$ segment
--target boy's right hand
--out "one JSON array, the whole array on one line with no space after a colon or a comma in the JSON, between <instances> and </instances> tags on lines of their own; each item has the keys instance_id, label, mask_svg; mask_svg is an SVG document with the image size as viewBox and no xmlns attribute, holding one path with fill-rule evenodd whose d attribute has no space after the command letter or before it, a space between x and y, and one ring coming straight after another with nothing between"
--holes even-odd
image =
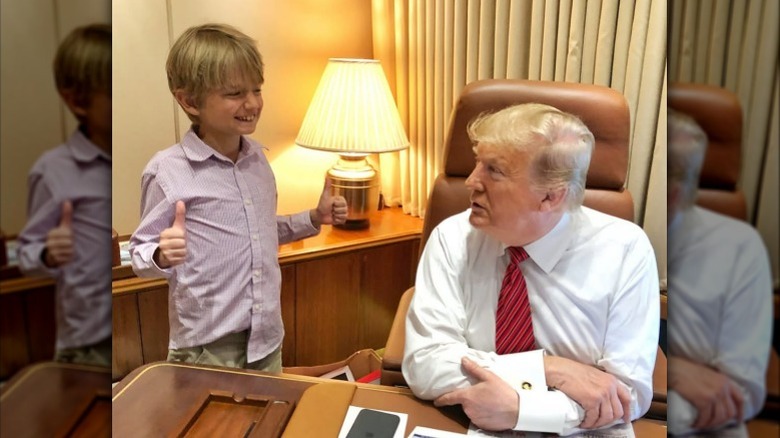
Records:
<instances>
[{"instance_id":1,"label":"boy's right hand","mask_svg":"<svg viewBox=\"0 0 780 438\"><path fill-rule=\"evenodd\" d=\"M174 221L170 228L163 230L160 235L160 242L158 248L154 254L154 261L159 267L164 269L181 264L185 261L187 252L186 249L186 240L185 217L186 210L184 201L177 201Z\"/></svg>"},{"instance_id":2,"label":"boy's right hand","mask_svg":"<svg viewBox=\"0 0 780 438\"><path fill-rule=\"evenodd\" d=\"M62 213L59 225L48 232L46 239L43 260L46 266L50 268L55 268L65 264L71 261L73 256L73 236L72 223L73 209L71 201L65 201L62 205Z\"/></svg>"}]
</instances>

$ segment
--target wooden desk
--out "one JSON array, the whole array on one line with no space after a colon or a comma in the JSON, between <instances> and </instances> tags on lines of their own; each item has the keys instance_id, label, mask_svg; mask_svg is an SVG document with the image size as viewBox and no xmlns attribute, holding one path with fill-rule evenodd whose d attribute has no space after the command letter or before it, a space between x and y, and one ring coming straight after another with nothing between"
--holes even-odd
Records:
<instances>
[{"instance_id":1,"label":"wooden desk","mask_svg":"<svg viewBox=\"0 0 780 438\"><path fill-rule=\"evenodd\" d=\"M55 281L49 278L34 278L22 277L17 267L4 267L3 272L7 275L0 283L0 336L2 343L0 350L0 380L8 379L15 373L31 363L48 360L54 358L55 340Z\"/></svg>"},{"instance_id":2,"label":"wooden desk","mask_svg":"<svg viewBox=\"0 0 780 438\"><path fill-rule=\"evenodd\" d=\"M24 368L3 386L0 396L0 436L7 437L32 436L49 437L77 436L90 437L111 437L111 403L110 399L111 381L110 369L51 362L43 362Z\"/></svg>"},{"instance_id":3,"label":"wooden desk","mask_svg":"<svg viewBox=\"0 0 780 438\"><path fill-rule=\"evenodd\" d=\"M363 348L382 348L385 344L400 296L414 281L423 219L407 216L398 208L389 208L376 213L370 218L371 226L365 230L344 230L324 225L319 235L301 241L279 246L279 261L282 273L282 315L286 333L283 346L283 362L285 366L306 366L336 362ZM113 360L114 378L118 379L142 364L166 359L168 343L168 286L164 280L135 278L129 266L113 268Z\"/></svg>"},{"instance_id":4,"label":"wooden desk","mask_svg":"<svg viewBox=\"0 0 780 438\"><path fill-rule=\"evenodd\" d=\"M237 401L252 396L266 396L296 404L296 409L285 433L295 430L298 436L316 436L309 434L302 434L300 430L315 429L318 437L335 437L348 405L407 413L409 417L404 437L417 425L464 433L468 425L468 419L458 407L436 409L431 402L416 399L410 390L374 385L350 383L286 374L273 375L256 371L192 366L162 362L144 366L132 372L114 388L112 397L113 415L113 432L115 436L177 436L193 417L199 415L203 401L210 393L231 394ZM666 428L662 423L640 419L633 424L637 437L666 437Z\"/></svg>"}]
</instances>

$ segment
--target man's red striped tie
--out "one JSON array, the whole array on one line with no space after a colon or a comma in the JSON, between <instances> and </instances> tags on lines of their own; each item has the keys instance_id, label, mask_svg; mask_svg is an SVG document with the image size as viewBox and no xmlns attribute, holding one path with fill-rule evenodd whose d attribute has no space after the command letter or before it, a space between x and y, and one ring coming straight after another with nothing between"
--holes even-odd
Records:
<instances>
[{"instance_id":1,"label":"man's red striped tie","mask_svg":"<svg viewBox=\"0 0 780 438\"><path fill-rule=\"evenodd\" d=\"M528 255L522 247L509 247L510 262L507 267L499 297L496 315L496 354L507 354L525 351L534 349L535 340L526 283L524 276L519 266L521 262L527 259Z\"/></svg>"}]
</instances>

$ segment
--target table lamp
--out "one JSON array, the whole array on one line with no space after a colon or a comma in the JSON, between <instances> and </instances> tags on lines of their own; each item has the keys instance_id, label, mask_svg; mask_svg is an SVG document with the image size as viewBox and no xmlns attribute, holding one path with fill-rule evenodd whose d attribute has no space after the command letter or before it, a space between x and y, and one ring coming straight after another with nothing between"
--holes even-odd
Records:
<instances>
[{"instance_id":1,"label":"table lamp","mask_svg":"<svg viewBox=\"0 0 780 438\"><path fill-rule=\"evenodd\" d=\"M340 159L327 173L331 180L333 194L344 196L348 205L348 216L345 224L338 227L347 229L363 229L369 226L368 216L377 209L379 202L379 180L377 172L366 160L368 154L402 150L410 145L383 70L378 60L360 59L330 58L294 143L307 148L335 152L340 155Z\"/></svg>"}]
</instances>

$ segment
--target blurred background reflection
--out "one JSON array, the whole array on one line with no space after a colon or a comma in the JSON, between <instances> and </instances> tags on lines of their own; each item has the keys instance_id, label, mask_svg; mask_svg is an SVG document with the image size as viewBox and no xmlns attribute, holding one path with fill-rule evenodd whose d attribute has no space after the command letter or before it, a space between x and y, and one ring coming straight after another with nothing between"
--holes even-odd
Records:
<instances>
[{"instance_id":1,"label":"blurred background reflection","mask_svg":"<svg viewBox=\"0 0 780 438\"><path fill-rule=\"evenodd\" d=\"M668 425L672 434L709 434L719 436L777 436L780 395L778 384L778 271L778 137L778 2L773 0L736 1L673 0L669 2L668 31L668 106L679 113L669 112L668 137L668 208L668 340L669 374Z\"/></svg>"},{"instance_id":2,"label":"blurred background reflection","mask_svg":"<svg viewBox=\"0 0 780 438\"><path fill-rule=\"evenodd\" d=\"M0 69L0 226L2 236L0 273L0 436L19 436L110 435L111 294L110 289L111 245L110 241L111 139L111 4L105 0L84 0L64 2L2 0L0 4Z\"/></svg>"}]
</instances>

